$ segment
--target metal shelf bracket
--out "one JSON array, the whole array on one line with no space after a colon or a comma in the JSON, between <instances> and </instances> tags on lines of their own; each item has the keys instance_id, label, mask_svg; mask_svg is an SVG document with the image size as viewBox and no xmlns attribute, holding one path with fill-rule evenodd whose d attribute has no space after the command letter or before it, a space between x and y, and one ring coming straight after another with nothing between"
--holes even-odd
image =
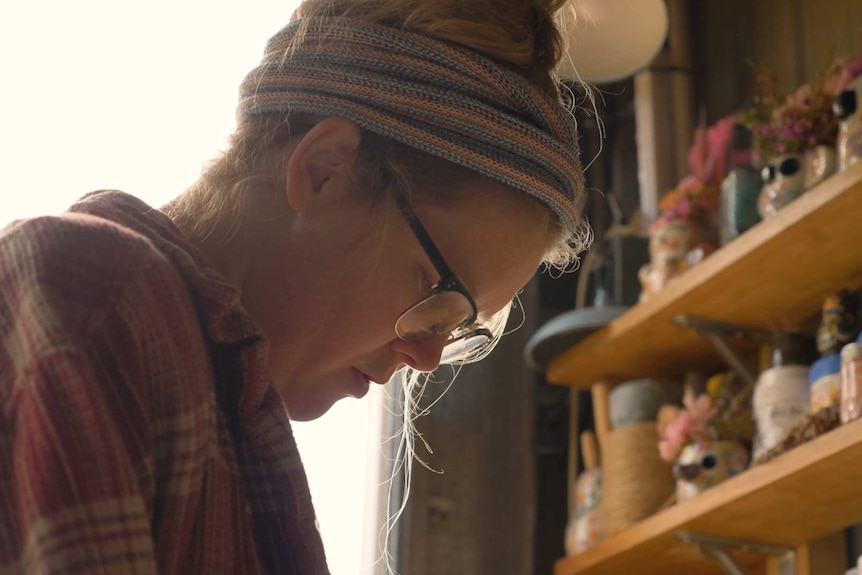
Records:
<instances>
[{"instance_id":1,"label":"metal shelf bracket","mask_svg":"<svg viewBox=\"0 0 862 575\"><path fill-rule=\"evenodd\" d=\"M797 562L795 549L788 547L769 545L751 542L724 539L693 533L683 532L676 535L677 540L697 545L699 551L704 555L717 561L727 575L746 575L745 572L730 554L732 550L765 555L779 559L779 575L797 575Z\"/></svg>"},{"instance_id":2,"label":"metal shelf bracket","mask_svg":"<svg viewBox=\"0 0 862 575\"><path fill-rule=\"evenodd\" d=\"M726 339L745 340L758 343L769 342L770 334L766 332L725 324L687 315L679 315L672 319L674 324L694 330L698 335L711 343L724 361L750 385L755 385L757 377L746 366L744 360L728 344Z\"/></svg>"}]
</instances>

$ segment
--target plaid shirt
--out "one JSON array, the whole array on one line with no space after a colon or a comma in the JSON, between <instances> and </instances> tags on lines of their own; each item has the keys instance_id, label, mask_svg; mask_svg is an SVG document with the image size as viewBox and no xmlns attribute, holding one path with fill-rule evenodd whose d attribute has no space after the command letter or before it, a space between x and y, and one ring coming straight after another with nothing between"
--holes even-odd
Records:
<instances>
[{"instance_id":1,"label":"plaid shirt","mask_svg":"<svg viewBox=\"0 0 862 575\"><path fill-rule=\"evenodd\" d=\"M242 574L249 573L328 574L305 475L283 403L271 386L266 367L266 344L239 303L239 294L208 266L165 215L120 192L96 192L85 197L61 217L44 217L13 223L0 236L0 574L37 573Z\"/></svg>"}]
</instances>

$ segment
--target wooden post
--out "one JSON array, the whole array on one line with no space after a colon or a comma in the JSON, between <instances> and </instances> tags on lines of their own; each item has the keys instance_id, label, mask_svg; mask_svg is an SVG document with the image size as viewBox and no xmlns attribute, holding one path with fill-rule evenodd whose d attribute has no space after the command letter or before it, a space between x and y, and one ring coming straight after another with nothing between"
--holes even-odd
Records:
<instances>
[{"instance_id":1,"label":"wooden post","mask_svg":"<svg viewBox=\"0 0 862 575\"><path fill-rule=\"evenodd\" d=\"M592 396L595 426L598 439L599 447L603 451L606 445L607 437L611 430L609 410L609 401L608 397L610 388L609 384L602 382L596 382L592 388Z\"/></svg>"},{"instance_id":2,"label":"wooden post","mask_svg":"<svg viewBox=\"0 0 862 575\"><path fill-rule=\"evenodd\" d=\"M581 436L581 448L583 453L584 465L586 471L592 471L600 466L600 459L595 434L586 430Z\"/></svg>"},{"instance_id":3,"label":"wooden post","mask_svg":"<svg viewBox=\"0 0 862 575\"><path fill-rule=\"evenodd\" d=\"M692 55L690 20L690 0L668 0L669 22L670 79L673 109L673 138L676 175L677 182L689 174L688 159L688 150L692 143L695 125L694 89L692 75Z\"/></svg>"},{"instance_id":4,"label":"wooden post","mask_svg":"<svg viewBox=\"0 0 862 575\"><path fill-rule=\"evenodd\" d=\"M640 208L647 225L657 217L659 202L664 193L673 188L688 172L687 153L692 141L694 130L694 104L691 62L691 48L689 18L689 0L668 0L669 26L667 45L648 69L634 76L634 97L639 174Z\"/></svg>"},{"instance_id":5,"label":"wooden post","mask_svg":"<svg viewBox=\"0 0 862 575\"><path fill-rule=\"evenodd\" d=\"M567 492L568 498L568 509L570 514L574 513L576 502L576 485L579 455L579 392L578 388L570 387L569 410L569 428L568 471L567 475L568 479Z\"/></svg>"},{"instance_id":6,"label":"wooden post","mask_svg":"<svg viewBox=\"0 0 862 575\"><path fill-rule=\"evenodd\" d=\"M797 575L842 575L846 572L847 558L846 539L843 531L814 542L797 547L796 551L797 557ZM770 559L767 563L766 575L780 575L778 559Z\"/></svg>"},{"instance_id":7,"label":"wooden post","mask_svg":"<svg viewBox=\"0 0 862 575\"><path fill-rule=\"evenodd\" d=\"M672 166L673 158L666 153L670 146L670 135L667 128L668 124L666 110L667 104L670 100L668 87L662 74L649 70L634 75L634 99L637 149L640 208L647 226L658 217L658 204L665 191L675 184L675 171Z\"/></svg>"}]
</instances>

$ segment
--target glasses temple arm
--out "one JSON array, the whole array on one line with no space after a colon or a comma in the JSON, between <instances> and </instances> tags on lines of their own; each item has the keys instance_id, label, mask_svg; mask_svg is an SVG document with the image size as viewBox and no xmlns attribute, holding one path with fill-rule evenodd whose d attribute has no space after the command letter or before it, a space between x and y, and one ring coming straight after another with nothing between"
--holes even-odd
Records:
<instances>
[{"instance_id":1,"label":"glasses temple arm","mask_svg":"<svg viewBox=\"0 0 862 575\"><path fill-rule=\"evenodd\" d=\"M417 238L435 269L439 273L442 278L453 275L452 271L445 262L441 254L428 233L403 195L399 194L396 197L396 202L412 231Z\"/></svg>"}]
</instances>

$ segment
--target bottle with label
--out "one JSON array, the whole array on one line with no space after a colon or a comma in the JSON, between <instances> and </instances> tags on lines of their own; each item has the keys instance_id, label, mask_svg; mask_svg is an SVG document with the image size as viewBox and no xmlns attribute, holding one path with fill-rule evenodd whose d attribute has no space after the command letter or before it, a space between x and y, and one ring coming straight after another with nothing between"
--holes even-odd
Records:
<instances>
[{"instance_id":1,"label":"bottle with label","mask_svg":"<svg viewBox=\"0 0 862 575\"><path fill-rule=\"evenodd\" d=\"M841 355L842 362L841 375L842 380L841 387L841 407L840 414L842 423L847 423L856 419L862 415L862 342L846 344L842 350Z\"/></svg>"},{"instance_id":2,"label":"bottle with label","mask_svg":"<svg viewBox=\"0 0 862 575\"><path fill-rule=\"evenodd\" d=\"M842 383L841 368L841 356L836 354L819 359L811 366L810 383L811 413L816 413L825 408L835 405L839 405L841 401L841 387Z\"/></svg>"},{"instance_id":3,"label":"bottle with label","mask_svg":"<svg viewBox=\"0 0 862 575\"><path fill-rule=\"evenodd\" d=\"M805 365L785 365L765 370L758 379L753 396L753 407L757 429L757 435L753 452L753 459L757 459L761 454L776 446L788 436L795 426L801 422L810 411L811 403L809 392L809 367Z\"/></svg>"}]
</instances>

